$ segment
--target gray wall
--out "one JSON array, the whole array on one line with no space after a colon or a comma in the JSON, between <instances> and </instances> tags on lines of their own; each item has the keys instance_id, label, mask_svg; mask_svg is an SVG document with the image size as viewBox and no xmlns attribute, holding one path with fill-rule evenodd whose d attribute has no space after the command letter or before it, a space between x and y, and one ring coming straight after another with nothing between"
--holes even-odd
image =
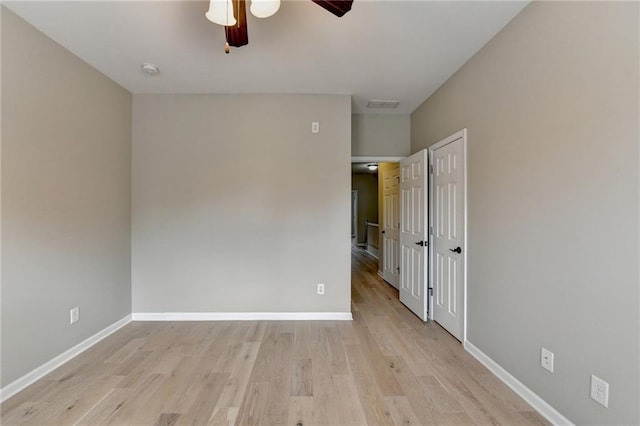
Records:
<instances>
[{"instance_id":1,"label":"gray wall","mask_svg":"<svg viewBox=\"0 0 640 426\"><path fill-rule=\"evenodd\" d=\"M394 115L372 114L366 115L354 114L352 118L352 156L402 156L410 154L410 115Z\"/></svg>"},{"instance_id":2,"label":"gray wall","mask_svg":"<svg viewBox=\"0 0 640 426\"><path fill-rule=\"evenodd\" d=\"M131 312L130 259L130 192L131 98L130 94L3 7L2 16L2 298L1 306L2 356L2 387L125 316ZM69 326L69 308L80 305L80 322Z\"/></svg>"},{"instance_id":3,"label":"gray wall","mask_svg":"<svg viewBox=\"0 0 640 426\"><path fill-rule=\"evenodd\" d=\"M352 174L352 189L358 191L358 234L356 238L357 243L364 243L367 233L366 221L378 223L378 181L377 174Z\"/></svg>"},{"instance_id":4,"label":"gray wall","mask_svg":"<svg viewBox=\"0 0 640 426\"><path fill-rule=\"evenodd\" d=\"M639 82L638 3L576 3L533 2L411 115L413 153L467 126L468 132L468 337L470 341L571 420L579 424L640 424L639 281L638 269L639 203ZM592 372L611 384L608 410L589 398L589 383ZM539 366L541 345L555 352L555 374L549 374Z\"/></svg>"},{"instance_id":5,"label":"gray wall","mask_svg":"<svg viewBox=\"0 0 640 426\"><path fill-rule=\"evenodd\" d=\"M135 95L133 105L133 202L132 277L133 312L350 312L350 162L351 110L349 95ZM326 283L326 295L315 295L318 282ZM311 134L311 121L320 121L320 134Z\"/></svg>"}]
</instances>

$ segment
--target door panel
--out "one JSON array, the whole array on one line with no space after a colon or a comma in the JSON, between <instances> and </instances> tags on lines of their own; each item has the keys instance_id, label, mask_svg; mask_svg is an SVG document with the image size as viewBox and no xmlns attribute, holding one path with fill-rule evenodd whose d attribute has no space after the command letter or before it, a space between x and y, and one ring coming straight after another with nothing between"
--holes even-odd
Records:
<instances>
[{"instance_id":1,"label":"door panel","mask_svg":"<svg viewBox=\"0 0 640 426\"><path fill-rule=\"evenodd\" d=\"M425 197L427 185L427 151L423 150L400 162L401 221L400 228L401 263L400 278L400 301L425 322L427 318L426 311L427 305L426 292L427 278L427 237L426 233L427 207L427 198Z\"/></svg>"},{"instance_id":2,"label":"door panel","mask_svg":"<svg viewBox=\"0 0 640 426\"><path fill-rule=\"evenodd\" d=\"M395 167L391 169L385 169L382 174L383 184L383 233L382 238L383 249L382 270L384 280L398 289L399 281L399 205L398 194L399 168Z\"/></svg>"},{"instance_id":3,"label":"door panel","mask_svg":"<svg viewBox=\"0 0 640 426\"><path fill-rule=\"evenodd\" d=\"M435 233L433 237L434 268L433 273L434 301L433 318L459 340L463 340L464 320L464 261L465 257L464 200L465 189L464 161L465 151L464 138L462 135L442 145L432 150L431 155L433 167L433 210L432 223Z\"/></svg>"}]
</instances>

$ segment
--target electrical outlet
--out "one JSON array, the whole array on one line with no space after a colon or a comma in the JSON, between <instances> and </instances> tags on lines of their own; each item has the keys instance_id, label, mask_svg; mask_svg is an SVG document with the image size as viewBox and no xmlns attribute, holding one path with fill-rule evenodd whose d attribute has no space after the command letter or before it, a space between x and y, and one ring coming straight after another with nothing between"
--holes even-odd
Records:
<instances>
[{"instance_id":1,"label":"electrical outlet","mask_svg":"<svg viewBox=\"0 0 640 426\"><path fill-rule=\"evenodd\" d=\"M79 321L79 307L75 307L70 310L70 324L74 324L75 322Z\"/></svg>"},{"instance_id":2,"label":"electrical outlet","mask_svg":"<svg viewBox=\"0 0 640 426\"><path fill-rule=\"evenodd\" d=\"M317 294L320 295L324 295L325 289L325 284L321 283L318 283L317 286Z\"/></svg>"},{"instance_id":3,"label":"electrical outlet","mask_svg":"<svg viewBox=\"0 0 640 426\"><path fill-rule=\"evenodd\" d=\"M320 123L318 122L312 122L312 127L311 125L312 131L312 133L319 133L319 129Z\"/></svg>"},{"instance_id":4,"label":"electrical outlet","mask_svg":"<svg viewBox=\"0 0 640 426\"><path fill-rule=\"evenodd\" d=\"M595 375L591 375L591 389L590 394L591 398L605 407L608 408L609 392L609 384Z\"/></svg>"},{"instance_id":5,"label":"electrical outlet","mask_svg":"<svg viewBox=\"0 0 640 426\"><path fill-rule=\"evenodd\" d=\"M547 370L552 373L554 372L554 354L546 348L542 347L541 350L541 366Z\"/></svg>"}]
</instances>

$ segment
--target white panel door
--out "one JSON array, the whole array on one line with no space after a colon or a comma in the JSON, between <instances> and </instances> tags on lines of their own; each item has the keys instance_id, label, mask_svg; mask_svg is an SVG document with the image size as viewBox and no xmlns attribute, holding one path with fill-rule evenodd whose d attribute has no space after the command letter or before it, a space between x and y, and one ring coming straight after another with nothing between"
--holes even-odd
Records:
<instances>
[{"instance_id":1,"label":"white panel door","mask_svg":"<svg viewBox=\"0 0 640 426\"><path fill-rule=\"evenodd\" d=\"M400 209L401 213L400 228L400 300L423 321L427 321L427 229L427 181L428 177L427 168L427 150L423 150L400 162Z\"/></svg>"},{"instance_id":2,"label":"white panel door","mask_svg":"<svg viewBox=\"0 0 640 426\"><path fill-rule=\"evenodd\" d=\"M395 167L391 169L385 169L382 174L383 184L383 227L382 231L383 257L383 279L397 289L399 281L399 224L400 226L398 193L399 181L399 168Z\"/></svg>"},{"instance_id":3,"label":"white panel door","mask_svg":"<svg viewBox=\"0 0 640 426\"><path fill-rule=\"evenodd\" d=\"M432 221L433 231L432 246L433 294L434 300L433 319L441 325L459 340L463 340L464 320L465 260L465 134L464 130L431 148L432 176Z\"/></svg>"}]
</instances>

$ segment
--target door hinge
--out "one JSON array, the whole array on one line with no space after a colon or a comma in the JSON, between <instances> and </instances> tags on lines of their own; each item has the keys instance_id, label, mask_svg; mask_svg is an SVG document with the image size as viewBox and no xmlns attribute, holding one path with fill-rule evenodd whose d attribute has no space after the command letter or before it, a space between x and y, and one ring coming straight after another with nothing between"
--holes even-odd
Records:
<instances>
[{"instance_id":1,"label":"door hinge","mask_svg":"<svg viewBox=\"0 0 640 426\"><path fill-rule=\"evenodd\" d=\"M430 165L429 168L430 173L433 174L433 165Z\"/></svg>"},{"instance_id":2,"label":"door hinge","mask_svg":"<svg viewBox=\"0 0 640 426\"><path fill-rule=\"evenodd\" d=\"M430 226L430 235L433 235L433 228L434 227Z\"/></svg>"}]
</instances>

